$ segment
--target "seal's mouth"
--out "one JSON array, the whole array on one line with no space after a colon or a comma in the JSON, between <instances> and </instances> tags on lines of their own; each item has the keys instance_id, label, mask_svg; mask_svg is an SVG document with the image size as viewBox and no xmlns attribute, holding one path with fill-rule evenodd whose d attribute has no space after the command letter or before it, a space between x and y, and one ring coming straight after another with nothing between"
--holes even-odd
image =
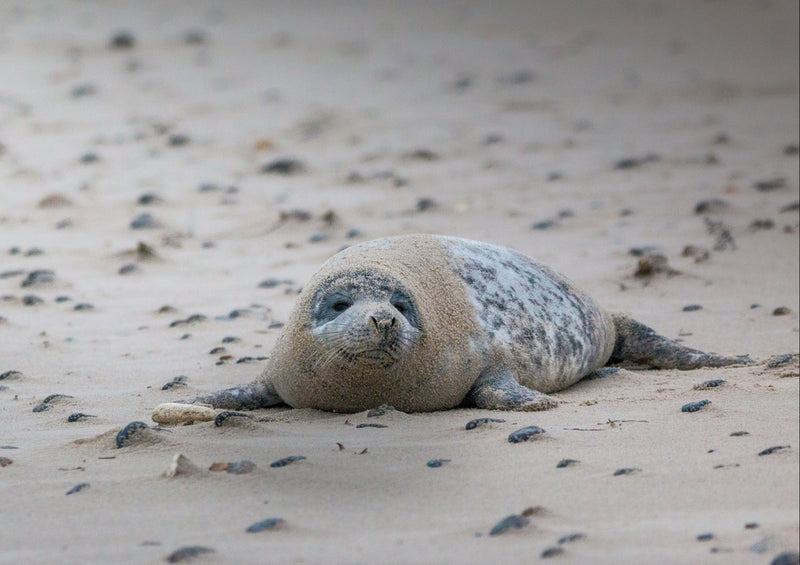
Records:
<instances>
[{"instance_id":1,"label":"seal's mouth","mask_svg":"<svg viewBox=\"0 0 800 565\"><path fill-rule=\"evenodd\" d=\"M379 349L373 349L360 352L355 355L355 359L379 365L385 368L394 364L397 360L394 356L385 350Z\"/></svg>"}]
</instances>

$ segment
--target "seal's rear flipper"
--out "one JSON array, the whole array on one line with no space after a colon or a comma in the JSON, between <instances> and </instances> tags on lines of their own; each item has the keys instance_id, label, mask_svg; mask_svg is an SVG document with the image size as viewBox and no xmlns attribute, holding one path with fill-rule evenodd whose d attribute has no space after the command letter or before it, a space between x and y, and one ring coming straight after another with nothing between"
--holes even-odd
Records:
<instances>
[{"instance_id":1,"label":"seal's rear flipper","mask_svg":"<svg viewBox=\"0 0 800 565\"><path fill-rule=\"evenodd\" d=\"M753 363L749 356L722 356L689 348L658 334L651 328L623 314L612 314L616 332L616 340L610 363L625 361L648 365L657 368L686 370L704 367L720 367Z\"/></svg>"},{"instance_id":2,"label":"seal's rear flipper","mask_svg":"<svg viewBox=\"0 0 800 565\"><path fill-rule=\"evenodd\" d=\"M272 383L259 379L249 384L221 390L210 395L197 397L188 401L190 403L196 403L209 404L215 408L230 410L265 408L285 403L276 392Z\"/></svg>"},{"instance_id":3,"label":"seal's rear flipper","mask_svg":"<svg viewBox=\"0 0 800 565\"><path fill-rule=\"evenodd\" d=\"M557 401L542 393L519 384L510 372L503 370L485 371L475 382L465 398L463 404L487 409L504 410L539 411L557 407Z\"/></svg>"}]
</instances>

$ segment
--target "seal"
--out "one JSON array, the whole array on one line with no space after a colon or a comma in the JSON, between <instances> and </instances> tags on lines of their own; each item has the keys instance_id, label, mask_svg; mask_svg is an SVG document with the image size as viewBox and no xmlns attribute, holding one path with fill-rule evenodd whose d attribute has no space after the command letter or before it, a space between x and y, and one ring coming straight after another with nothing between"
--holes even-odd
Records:
<instances>
[{"instance_id":1,"label":"seal","mask_svg":"<svg viewBox=\"0 0 800 565\"><path fill-rule=\"evenodd\" d=\"M509 248L460 238L431 235L407 235L374 240L349 247L327 260L304 288L260 378L248 384L190 400L225 409L250 409L284 404L340 412L356 412L387 404L406 412L422 412L448 409L462 405L505 410L545 410L558 404L547 394L562 390L609 363L624 361L665 369L690 369L752 363L748 356L727 357L691 349L665 337L624 314L607 313L592 298L549 267Z\"/></svg>"}]
</instances>

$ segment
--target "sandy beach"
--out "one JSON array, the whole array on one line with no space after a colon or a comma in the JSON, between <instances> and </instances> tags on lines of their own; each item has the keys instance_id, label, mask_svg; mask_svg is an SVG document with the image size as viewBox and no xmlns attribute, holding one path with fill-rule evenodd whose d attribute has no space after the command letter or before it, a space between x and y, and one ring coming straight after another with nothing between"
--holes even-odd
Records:
<instances>
[{"instance_id":1,"label":"sandy beach","mask_svg":"<svg viewBox=\"0 0 800 565\"><path fill-rule=\"evenodd\" d=\"M32 0L0 6L0 563L388 563L672 563L798 564L800 525L800 315L798 3L789 0L532 2L125 2ZM284 407L254 410L248 417L144 431L148 440L117 447L118 432L136 420L152 425L153 407L254 380L261 372L300 290L323 261L345 246L383 236L412 233L448 234L505 245L553 266L611 311L622 311L693 348L754 358L754 365L691 371L623 369L553 394L560 406L544 412L503 412L466 408L430 413L340 414ZM547 431L540 440L510 444L509 433L533 424ZM486 417L501 420L467 431L466 422ZM697 412L681 412L683 404L711 401Z\"/></svg>"}]
</instances>

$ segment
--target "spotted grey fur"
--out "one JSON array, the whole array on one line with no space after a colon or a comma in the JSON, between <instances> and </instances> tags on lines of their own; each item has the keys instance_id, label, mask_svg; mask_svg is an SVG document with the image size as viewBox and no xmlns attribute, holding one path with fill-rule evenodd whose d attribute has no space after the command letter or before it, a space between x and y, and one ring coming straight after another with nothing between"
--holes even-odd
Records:
<instances>
[{"instance_id":1,"label":"spotted grey fur","mask_svg":"<svg viewBox=\"0 0 800 565\"><path fill-rule=\"evenodd\" d=\"M625 361L665 368L689 369L704 366L716 367L751 362L748 357L726 357L691 349L657 334L650 328L625 315L607 313L593 299L550 268L518 252L495 245L458 238L429 235L411 235L374 240L345 249L325 262L304 288L259 380L193 400L226 409L257 408L279 404L353 413L386 404L407 412L441 410L466 404L491 409L542 410L557 405L546 393L559 392L612 361Z\"/></svg>"}]
</instances>

